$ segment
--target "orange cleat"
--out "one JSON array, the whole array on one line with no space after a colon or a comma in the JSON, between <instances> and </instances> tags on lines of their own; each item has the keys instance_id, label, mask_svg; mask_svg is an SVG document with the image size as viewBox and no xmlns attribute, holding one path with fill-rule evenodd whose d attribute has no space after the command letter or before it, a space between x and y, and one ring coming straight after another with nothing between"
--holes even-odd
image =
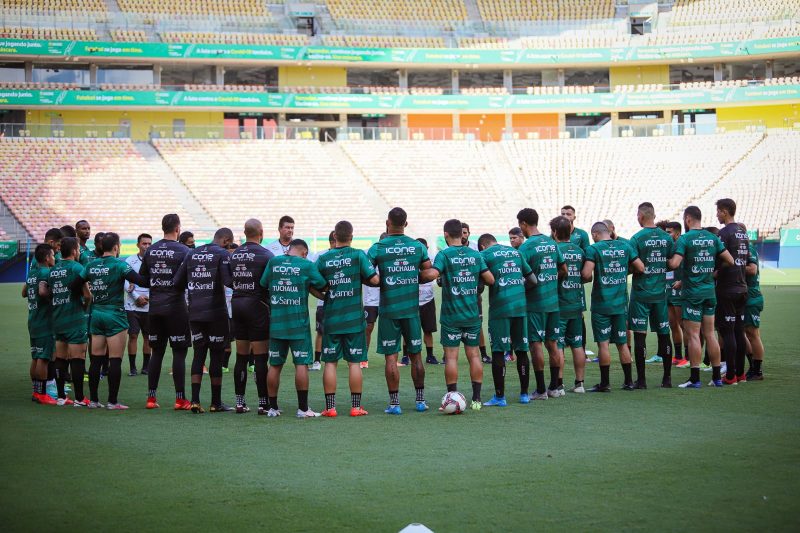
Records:
<instances>
[{"instance_id":1,"label":"orange cleat","mask_svg":"<svg viewBox=\"0 0 800 533\"><path fill-rule=\"evenodd\" d=\"M85 397L81 400L75 400L73 404L73 407L87 407L89 406L91 402L88 398Z\"/></svg>"},{"instance_id":2,"label":"orange cleat","mask_svg":"<svg viewBox=\"0 0 800 533\"><path fill-rule=\"evenodd\" d=\"M690 366L690 361L687 359L682 359L676 364L676 368L689 368Z\"/></svg>"},{"instance_id":3,"label":"orange cleat","mask_svg":"<svg viewBox=\"0 0 800 533\"><path fill-rule=\"evenodd\" d=\"M726 385L736 385L737 383L737 378L735 377L729 380L726 376L722 376L722 383Z\"/></svg>"},{"instance_id":4,"label":"orange cleat","mask_svg":"<svg viewBox=\"0 0 800 533\"><path fill-rule=\"evenodd\" d=\"M176 399L174 406L174 410L190 410L191 406L191 402L188 400L184 398L180 399Z\"/></svg>"},{"instance_id":5,"label":"orange cleat","mask_svg":"<svg viewBox=\"0 0 800 533\"><path fill-rule=\"evenodd\" d=\"M46 394L37 394L33 396L35 396L36 400L39 404L46 405L56 405L58 404L57 400L53 399L53 398Z\"/></svg>"},{"instance_id":6,"label":"orange cleat","mask_svg":"<svg viewBox=\"0 0 800 533\"><path fill-rule=\"evenodd\" d=\"M331 408L333 409L327 409L323 411L322 411L321 415L324 417L329 417L334 418L338 416L338 414L335 408Z\"/></svg>"},{"instance_id":7,"label":"orange cleat","mask_svg":"<svg viewBox=\"0 0 800 533\"><path fill-rule=\"evenodd\" d=\"M156 409L160 407L158 403L157 402L156 397L152 396L148 398L146 404L146 409Z\"/></svg>"},{"instance_id":8,"label":"orange cleat","mask_svg":"<svg viewBox=\"0 0 800 533\"><path fill-rule=\"evenodd\" d=\"M350 415L352 417L364 416L368 414L368 412L361 407L353 407L355 408L351 408Z\"/></svg>"}]
</instances>

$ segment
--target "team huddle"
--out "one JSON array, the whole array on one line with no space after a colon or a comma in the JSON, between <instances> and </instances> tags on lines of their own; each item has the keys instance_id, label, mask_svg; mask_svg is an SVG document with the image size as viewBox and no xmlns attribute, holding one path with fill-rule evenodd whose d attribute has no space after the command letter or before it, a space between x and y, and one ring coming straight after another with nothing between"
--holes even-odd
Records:
<instances>
[{"instance_id":1,"label":"team huddle","mask_svg":"<svg viewBox=\"0 0 800 533\"><path fill-rule=\"evenodd\" d=\"M245 243L237 246L232 229L219 228L209 244L196 247L174 213L162 218L163 239L156 242L147 233L137 237L138 254L119 260L121 243L117 233L97 233L94 251L86 246L91 232L87 221L46 232L45 242L36 247L22 295L27 299L33 400L43 404L117 410L129 409L118 400L124 354L127 346L131 375L136 375L137 336L143 333L143 368L148 380L146 409L159 409L157 395L166 347L171 346L175 409L204 413L200 392L205 372L210 376L210 412L249 412L245 399L248 369L254 370L259 415L281 416L278 397L282 367L290 360L294 365L299 418L336 416L337 363L343 359L349 367L350 416L367 415L361 404L363 378L373 327L377 321L377 352L384 356L389 401L385 414L401 415L399 366L410 365L416 411L426 411L425 364L439 364L432 352L432 333L439 329L447 392L458 390L458 355L462 344L469 366L472 410L507 405L505 390L506 362L515 360L520 384L519 403L566 396L563 378L566 347L572 351L575 379L571 393L611 392L611 344L616 346L623 373L623 390L647 389L646 363L662 362L661 387L672 388L672 366L690 367L690 378L678 387L701 388L700 370L711 370L710 385L718 387L762 379L763 346L759 334L763 298L760 293L758 257L743 225L735 221L736 204L730 198L717 201L717 218L724 228L702 228L699 207L686 207L682 222L656 222L653 204L641 203L636 214L641 230L627 240L617 236L611 220L594 223L589 234L575 226L575 209L566 205L542 233L537 211L528 207L517 213L518 226L509 231L510 247L499 243L495 235L483 234L472 244L468 225L454 219L444 222L445 247L430 260L426 241L406 236L407 214L401 207L388 212L385 234L365 252L353 247L353 226L341 220L330 233L330 249L310 259L307 242L293 238L294 221L286 215L279 222L280 238L265 247L262 222L252 218L244 224ZM600 382L592 387L583 386L587 360L584 284L591 284L591 327L598 351ZM309 370L322 366L325 409L319 414L309 407ZM224 371L235 347L234 383L235 408L221 401ZM482 402L483 364L491 364L494 395ZM308 306L310 294L318 299L316 347L312 341ZM484 346L482 293L488 293L489 357ZM646 339L648 329L657 336L657 354L647 360ZM442 287L438 328L432 283ZM185 391L186 361L191 347L190 398ZM107 402L99 401L99 382L105 378L108 384ZM89 397L83 394L87 350ZM545 350L551 378L545 383ZM532 365L536 388L529 391Z\"/></svg>"}]
</instances>

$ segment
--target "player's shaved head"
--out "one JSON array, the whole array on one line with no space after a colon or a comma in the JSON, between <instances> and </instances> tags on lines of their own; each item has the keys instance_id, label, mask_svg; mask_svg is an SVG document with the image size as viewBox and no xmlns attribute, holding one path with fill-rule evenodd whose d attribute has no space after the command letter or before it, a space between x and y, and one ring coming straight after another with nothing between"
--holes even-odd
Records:
<instances>
[{"instance_id":1,"label":"player's shaved head","mask_svg":"<svg viewBox=\"0 0 800 533\"><path fill-rule=\"evenodd\" d=\"M492 246L498 242L494 236L494 235L486 233L481 235L478 240L478 249L482 251Z\"/></svg>"},{"instance_id":2,"label":"player's shaved head","mask_svg":"<svg viewBox=\"0 0 800 533\"><path fill-rule=\"evenodd\" d=\"M569 242L571 230L571 221L565 216L557 216L550 221L550 226L553 236L557 241L564 242Z\"/></svg>"},{"instance_id":3,"label":"player's shaved head","mask_svg":"<svg viewBox=\"0 0 800 533\"><path fill-rule=\"evenodd\" d=\"M443 228L444 233L448 236L452 238L461 238L462 234L462 225L459 219L450 219L445 222Z\"/></svg>"},{"instance_id":4,"label":"player's shaved head","mask_svg":"<svg viewBox=\"0 0 800 533\"><path fill-rule=\"evenodd\" d=\"M308 244L302 239L294 239L289 243L289 247L287 255L302 257L306 257L309 251Z\"/></svg>"},{"instance_id":5,"label":"player's shaved head","mask_svg":"<svg viewBox=\"0 0 800 533\"><path fill-rule=\"evenodd\" d=\"M335 226L333 234L336 242L344 244L352 241L353 235L353 228L352 224L348 221L342 221L338 222Z\"/></svg>"},{"instance_id":6,"label":"player's shaved head","mask_svg":"<svg viewBox=\"0 0 800 533\"><path fill-rule=\"evenodd\" d=\"M615 230L615 226L613 222L609 219L605 219L601 222L607 227L608 231L612 232Z\"/></svg>"},{"instance_id":7,"label":"player's shaved head","mask_svg":"<svg viewBox=\"0 0 800 533\"><path fill-rule=\"evenodd\" d=\"M233 241L234 237L233 233L231 229L226 227L218 229L215 233L213 238L213 242L223 248L227 248Z\"/></svg>"},{"instance_id":8,"label":"player's shaved head","mask_svg":"<svg viewBox=\"0 0 800 533\"><path fill-rule=\"evenodd\" d=\"M600 221L602 222L597 222L592 225L591 231L594 237L595 234L602 236L606 236L610 235L610 229L605 221Z\"/></svg>"},{"instance_id":9,"label":"player's shaved head","mask_svg":"<svg viewBox=\"0 0 800 533\"><path fill-rule=\"evenodd\" d=\"M260 220L253 218L246 220L244 227L244 235L248 240L252 239L256 239L263 236L263 226Z\"/></svg>"},{"instance_id":10,"label":"player's shaved head","mask_svg":"<svg viewBox=\"0 0 800 533\"><path fill-rule=\"evenodd\" d=\"M649 202L644 202L638 206L638 214L644 218L648 220L655 220L655 212L653 204Z\"/></svg>"}]
</instances>

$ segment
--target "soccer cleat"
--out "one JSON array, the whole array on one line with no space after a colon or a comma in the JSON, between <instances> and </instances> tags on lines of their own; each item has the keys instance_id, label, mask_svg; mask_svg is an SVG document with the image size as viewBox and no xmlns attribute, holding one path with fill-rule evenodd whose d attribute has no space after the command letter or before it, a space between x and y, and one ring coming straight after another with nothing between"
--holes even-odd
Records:
<instances>
[{"instance_id":1,"label":"soccer cleat","mask_svg":"<svg viewBox=\"0 0 800 533\"><path fill-rule=\"evenodd\" d=\"M353 417L364 416L368 414L368 412L361 407L352 407L350 411L350 416Z\"/></svg>"},{"instance_id":2,"label":"soccer cleat","mask_svg":"<svg viewBox=\"0 0 800 533\"><path fill-rule=\"evenodd\" d=\"M48 404L46 400L40 401L40 403L52 405L55 404L59 406L67 406L74 405L74 401L67 397L65 398L59 398L58 400L54 401ZM44 397L49 398L49 396L43 395Z\"/></svg>"},{"instance_id":3,"label":"soccer cleat","mask_svg":"<svg viewBox=\"0 0 800 533\"><path fill-rule=\"evenodd\" d=\"M258 415L260 416L264 416L268 415L269 410L268 408L263 406L259 406L257 412Z\"/></svg>"},{"instance_id":4,"label":"soccer cleat","mask_svg":"<svg viewBox=\"0 0 800 533\"><path fill-rule=\"evenodd\" d=\"M230 369L227 367L223 367L222 370L223 373L230 373Z\"/></svg>"},{"instance_id":5,"label":"soccer cleat","mask_svg":"<svg viewBox=\"0 0 800 533\"><path fill-rule=\"evenodd\" d=\"M313 371L317 371L321 370L321 365L320 361L315 361L309 366L309 370Z\"/></svg>"},{"instance_id":6,"label":"soccer cleat","mask_svg":"<svg viewBox=\"0 0 800 533\"><path fill-rule=\"evenodd\" d=\"M402 356L401 360L397 363L397 366L404 367L410 365L410 358L407 356Z\"/></svg>"},{"instance_id":7,"label":"soccer cleat","mask_svg":"<svg viewBox=\"0 0 800 533\"><path fill-rule=\"evenodd\" d=\"M536 391L530 396L530 400L534 401L539 400L547 400L548 396L547 392L540 393Z\"/></svg>"},{"instance_id":8,"label":"soccer cleat","mask_svg":"<svg viewBox=\"0 0 800 533\"><path fill-rule=\"evenodd\" d=\"M723 375L727 373L727 363L723 361L721 364L720 371Z\"/></svg>"},{"instance_id":9,"label":"soccer cleat","mask_svg":"<svg viewBox=\"0 0 800 533\"><path fill-rule=\"evenodd\" d=\"M254 365L250 365L247 367L248 371L248 372L253 373L255 372L255 367Z\"/></svg>"},{"instance_id":10,"label":"soccer cleat","mask_svg":"<svg viewBox=\"0 0 800 533\"><path fill-rule=\"evenodd\" d=\"M588 349L585 349L585 354L588 356L592 356L596 354L592 351Z\"/></svg>"},{"instance_id":11,"label":"soccer cleat","mask_svg":"<svg viewBox=\"0 0 800 533\"><path fill-rule=\"evenodd\" d=\"M73 403L73 407L77 408L80 407L89 407L90 402L88 398L84 398L81 400L75 400Z\"/></svg>"},{"instance_id":12,"label":"soccer cleat","mask_svg":"<svg viewBox=\"0 0 800 533\"><path fill-rule=\"evenodd\" d=\"M492 406L505 407L507 406L507 402L505 398L506 397L497 397L496 395L491 398L491 399L484 403L485 406Z\"/></svg>"},{"instance_id":13,"label":"soccer cleat","mask_svg":"<svg viewBox=\"0 0 800 533\"><path fill-rule=\"evenodd\" d=\"M369 368L369 362L367 361L363 361L361 362L360 363L360 368L363 369Z\"/></svg>"},{"instance_id":14,"label":"soccer cleat","mask_svg":"<svg viewBox=\"0 0 800 533\"><path fill-rule=\"evenodd\" d=\"M704 363L701 363L700 369L704 372L708 372L712 371L712 367L711 366Z\"/></svg>"},{"instance_id":15,"label":"soccer cleat","mask_svg":"<svg viewBox=\"0 0 800 533\"><path fill-rule=\"evenodd\" d=\"M429 407L426 401L422 400L424 401L417 401L415 405L415 408L417 412L423 412L428 411Z\"/></svg>"},{"instance_id":16,"label":"soccer cleat","mask_svg":"<svg viewBox=\"0 0 800 533\"><path fill-rule=\"evenodd\" d=\"M597 357L595 357L591 359L591 362L594 363L599 363L599 358Z\"/></svg>"},{"instance_id":17,"label":"soccer cleat","mask_svg":"<svg viewBox=\"0 0 800 533\"><path fill-rule=\"evenodd\" d=\"M694 382L690 380L683 383L681 384L677 387L684 389L700 389L702 385L700 381Z\"/></svg>"},{"instance_id":18,"label":"soccer cleat","mask_svg":"<svg viewBox=\"0 0 800 533\"><path fill-rule=\"evenodd\" d=\"M326 409L322 411L321 416L326 417L334 418L338 416L338 414L335 408L331 408L333 409Z\"/></svg>"},{"instance_id":19,"label":"soccer cleat","mask_svg":"<svg viewBox=\"0 0 800 533\"><path fill-rule=\"evenodd\" d=\"M754 372L752 373L747 375L746 377L747 381L763 381L764 377L762 372Z\"/></svg>"},{"instance_id":20,"label":"soccer cleat","mask_svg":"<svg viewBox=\"0 0 800 533\"><path fill-rule=\"evenodd\" d=\"M140 373L142 375L148 375L148 370L147 368L143 368Z\"/></svg>"},{"instance_id":21,"label":"soccer cleat","mask_svg":"<svg viewBox=\"0 0 800 533\"><path fill-rule=\"evenodd\" d=\"M206 412L199 402L192 402L190 406L190 409L192 413L197 414L202 414Z\"/></svg>"},{"instance_id":22,"label":"soccer cleat","mask_svg":"<svg viewBox=\"0 0 800 533\"><path fill-rule=\"evenodd\" d=\"M277 410L279 409L270 408L266 415L269 417L277 417L281 416L282 412L283 411Z\"/></svg>"},{"instance_id":23,"label":"soccer cleat","mask_svg":"<svg viewBox=\"0 0 800 533\"><path fill-rule=\"evenodd\" d=\"M727 376L723 376L721 380L721 382L725 385L737 385L738 382L736 377L732 378L733 379L728 379Z\"/></svg>"},{"instance_id":24,"label":"soccer cleat","mask_svg":"<svg viewBox=\"0 0 800 533\"><path fill-rule=\"evenodd\" d=\"M527 404L530 403L530 397L528 393L521 393L519 399L519 403L523 404Z\"/></svg>"},{"instance_id":25,"label":"soccer cleat","mask_svg":"<svg viewBox=\"0 0 800 533\"><path fill-rule=\"evenodd\" d=\"M129 409L129 407L123 404L119 403L108 403L106 407L106 409L111 410L125 410Z\"/></svg>"},{"instance_id":26,"label":"soccer cleat","mask_svg":"<svg viewBox=\"0 0 800 533\"><path fill-rule=\"evenodd\" d=\"M426 358L426 364L435 365L436 365L440 364L436 357L434 356L430 356Z\"/></svg>"},{"instance_id":27,"label":"soccer cleat","mask_svg":"<svg viewBox=\"0 0 800 533\"><path fill-rule=\"evenodd\" d=\"M235 407L235 412L238 414L242 414L250 412L250 408L245 404L237 404Z\"/></svg>"},{"instance_id":28,"label":"soccer cleat","mask_svg":"<svg viewBox=\"0 0 800 533\"><path fill-rule=\"evenodd\" d=\"M641 390L646 390L647 388L647 384L645 379L640 379L635 381L634 385L634 389Z\"/></svg>"},{"instance_id":29,"label":"soccer cleat","mask_svg":"<svg viewBox=\"0 0 800 533\"><path fill-rule=\"evenodd\" d=\"M57 389L54 379L51 385L50 381L46 386L46 394L52 398L56 400L58 396Z\"/></svg>"},{"instance_id":30,"label":"soccer cleat","mask_svg":"<svg viewBox=\"0 0 800 533\"><path fill-rule=\"evenodd\" d=\"M584 394L586 392L585 388L583 384L576 386L571 389L571 392L580 394Z\"/></svg>"},{"instance_id":31,"label":"soccer cleat","mask_svg":"<svg viewBox=\"0 0 800 533\"><path fill-rule=\"evenodd\" d=\"M737 383L745 383L747 382L747 378L745 374L744 373L740 374L742 375L736 376Z\"/></svg>"},{"instance_id":32,"label":"soccer cleat","mask_svg":"<svg viewBox=\"0 0 800 533\"><path fill-rule=\"evenodd\" d=\"M687 359L682 359L676 366L676 368L689 368L690 366L690 361Z\"/></svg>"},{"instance_id":33,"label":"soccer cleat","mask_svg":"<svg viewBox=\"0 0 800 533\"><path fill-rule=\"evenodd\" d=\"M625 383L621 388L621 390L626 391L631 391L636 390L636 387L634 383L632 382L630 383Z\"/></svg>"},{"instance_id":34,"label":"soccer cleat","mask_svg":"<svg viewBox=\"0 0 800 533\"><path fill-rule=\"evenodd\" d=\"M587 390L587 392L594 393L610 393L611 391L610 386L607 385L597 384L596 385Z\"/></svg>"},{"instance_id":35,"label":"soccer cleat","mask_svg":"<svg viewBox=\"0 0 800 533\"><path fill-rule=\"evenodd\" d=\"M547 389L546 393L549 398L557 398L561 396L558 390L558 388L554 389Z\"/></svg>"},{"instance_id":36,"label":"soccer cleat","mask_svg":"<svg viewBox=\"0 0 800 533\"><path fill-rule=\"evenodd\" d=\"M664 378L662 379L661 388L672 388L672 385L671 378Z\"/></svg>"},{"instance_id":37,"label":"soccer cleat","mask_svg":"<svg viewBox=\"0 0 800 533\"><path fill-rule=\"evenodd\" d=\"M212 404L209 409L210 414L211 413L228 412L233 412L234 410L235 409L223 403L219 403L221 404Z\"/></svg>"},{"instance_id":38,"label":"soccer cleat","mask_svg":"<svg viewBox=\"0 0 800 533\"><path fill-rule=\"evenodd\" d=\"M400 415L402 414L402 410L400 406L401 405L389 405L385 411L383 411L387 414L394 415Z\"/></svg>"},{"instance_id":39,"label":"soccer cleat","mask_svg":"<svg viewBox=\"0 0 800 533\"><path fill-rule=\"evenodd\" d=\"M713 387L723 387L723 383L721 379L716 380L712 379L713 380L709 381L708 386Z\"/></svg>"},{"instance_id":40,"label":"soccer cleat","mask_svg":"<svg viewBox=\"0 0 800 533\"><path fill-rule=\"evenodd\" d=\"M133 377L138 375L138 372L136 368L134 368L130 370L128 374L129 377Z\"/></svg>"},{"instance_id":41,"label":"soccer cleat","mask_svg":"<svg viewBox=\"0 0 800 533\"><path fill-rule=\"evenodd\" d=\"M470 406L471 410L476 411L481 410L482 406L481 402L477 400L472 400Z\"/></svg>"},{"instance_id":42,"label":"soccer cleat","mask_svg":"<svg viewBox=\"0 0 800 533\"><path fill-rule=\"evenodd\" d=\"M179 398L181 399L176 399L174 405L174 410L190 410L191 408L191 402L188 400L184 398Z\"/></svg>"},{"instance_id":43,"label":"soccer cleat","mask_svg":"<svg viewBox=\"0 0 800 533\"><path fill-rule=\"evenodd\" d=\"M147 398L146 407L146 409L154 409L159 408L159 405L156 400L156 397L152 396ZM177 405L177 400L176 403Z\"/></svg>"},{"instance_id":44,"label":"soccer cleat","mask_svg":"<svg viewBox=\"0 0 800 533\"><path fill-rule=\"evenodd\" d=\"M105 405L100 402L90 401L89 405L88 406L89 409L101 409L105 407Z\"/></svg>"},{"instance_id":45,"label":"soccer cleat","mask_svg":"<svg viewBox=\"0 0 800 533\"><path fill-rule=\"evenodd\" d=\"M492 362L491 357L490 357L487 355L483 356L481 356L481 361L482 359L483 364L491 364Z\"/></svg>"},{"instance_id":46,"label":"soccer cleat","mask_svg":"<svg viewBox=\"0 0 800 533\"><path fill-rule=\"evenodd\" d=\"M674 357L672 360L672 365L675 366L676 366L685 360L687 360L682 357L678 358L679 357Z\"/></svg>"},{"instance_id":47,"label":"soccer cleat","mask_svg":"<svg viewBox=\"0 0 800 533\"><path fill-rule=\"evenodd\" d=\"M308 418L312 418L321 416L321 414L313 411L314 410L308 409L307 411L303 411L299 409L298 409L296 413L296 417L301 419Z\"/></svg>"},{"instance_id":48,"label":"soccer cleat","mask_svg":"<svg viewBox=\"0 0 800 533\"><path fill-rule=\"evenodd\" d=\"M652 364L656 363L660 363L662 362L662 358L658 355L654 355L646 360L645 363Z\"/></svg>"}]
</instances>

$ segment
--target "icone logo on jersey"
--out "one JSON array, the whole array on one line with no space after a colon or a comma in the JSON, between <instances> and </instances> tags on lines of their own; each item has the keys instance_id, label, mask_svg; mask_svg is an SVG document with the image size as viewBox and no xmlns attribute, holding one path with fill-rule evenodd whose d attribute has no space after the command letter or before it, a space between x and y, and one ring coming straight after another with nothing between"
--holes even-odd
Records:
<instances>
[{"instance_id":1,"label":"icone logo on jersey","mask_svg":"<svg viewBox=\"0 0 800 533\"><path fill-rule=\"evenodd\" d=\"M416 246L390 246L385 249L386 253L391 254L409 255L416 253Z\"/></svg>"},{"instance_id":2,"label":"icone logo on jersey","mask_svg":"<svg viewBox=\"0 0 800 533\"><path fill-rule=\"evenodd\" d=\"M231 260L238 261L238 260L247 261L253 261L256 256L254 253L248 252L236 252L231 255Z\"/></svg>"},{"instance_id":3,"label":"icone logo on jersey","mask_svg":"<svg viewBox=\"0 0 800 533\"><path fill-rule=\"evenodd\" d=\"M152 247L148 249L148 254L155 257L162 258L173 258L175 254L175 250L165 249L156 249Z\"/></svg>"},{"instance_id":4,"label":"icone logo on jersey","mask_svg":"<svg viewBox=\"0 0 800 533\"><path fill-rule=\"evenodd\" d=\"M561 255L563 255L563 259L566 261L571 261L575 262L583 260L582 259L582 254L577 252L565 252Z\"/></svg>"},{"instance_id":5,"label":"icone logo on jersey","mask_svg":"<svg viewBox=\"0 0 800 533\"><path fill-rule=\"evenodd\" d=\"M300 267L294 267L279 265L273 266L272 272L275 273L282 274L299 275L301 271Z\"/></svg>"},{"instance_id":6,"label":"icone logo on jersey","mask_svg":"<svg viewBox=\"0 0 800 533\"><path fill-rule=\"evenodd\" d=\"M712 239L694 239L691 241L692 245L696 246L713 247L715 243L716 242Z\"/></svg>"},{"instance_id":7,"label":"icone logo on jersey","mask_svg":"<svg viewBox=\"0 0 800 533\"><path fill-rule=\"evenodd\" d=\"M519 254L519 252L515 250L504 250L500 250L494 251L492 255L494 257L500 257L504 258L511 257L517 257Z\"/></svg>"},{"instance_id":8,"label":"icone logo on jersey","mask_svg":"<svg viewBox=\"0 0 800 533\"><path fill-rule=\"evenodd\" d=\"M475 265L476 261L475 257L450 257L451 264L456 265Z\"/></svg>"},{"instance_id":9,"label":"icone logo on jersey","mask_svg":"<svg viewBox=\"0 0 800 533\"><path fill-rule=\"evenodd\" d=\"M667 245L667 240L665 239L649 239L644 242L645 247L666 247Z\"/></svg>"},{"instance_id":10,"label":"icone logo on jersey","mask_svg":"<svg viewBox=\"0 0 800 533\"><path fill-rule=\"evenodd\" d=\"M626 256L626 250L622 249L617 249L610 248L606 249L600 250L601 255L608 257L613 257L622 258Z\"/></svg>"},{"instance_id":11,"label":"icone logo on jersey","mask_svg":"<svg viewBox=\"0 0 800 533\"><path fill-rule=\"evenodd\" d=\"M196 253L192 254L192 259L193 259L197 261L202 261L207 262L212 260L215 256L211 253L207 253L203 252L204 253Z\"/></svg>"},{"instance_id":12,"label":"icone logo on jersey","mask_svg":"<svg viewBox=\"0 0 800 533\"><path fill-rule=\"evenodd\" d=\"M327 260L324 265L327 267L340 268L338 267L351 266L352 264L352 259L348 257L344 258Z\"/></svg>"},{"instance_id":13,"label":"icone logo on jersey","mask_svg":"<svg viewBox=\"0 0 800 533\"><path fill-rule=\"evenodd\" d=\"M103 276L107 275L111 272L109 267L105 267L95 266L96 267L92 267L88 270L90 275Z\"/></svg>"}]
</instances>

